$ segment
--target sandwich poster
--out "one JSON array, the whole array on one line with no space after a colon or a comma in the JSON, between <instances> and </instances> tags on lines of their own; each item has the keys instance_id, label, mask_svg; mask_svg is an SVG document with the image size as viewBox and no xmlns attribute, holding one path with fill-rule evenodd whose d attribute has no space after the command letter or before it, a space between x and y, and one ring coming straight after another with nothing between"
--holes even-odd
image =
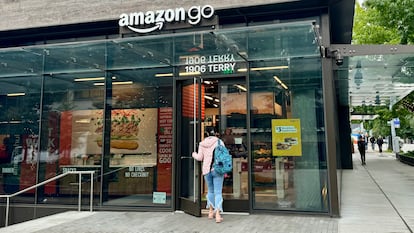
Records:
<instances>
[{"instance_id":1,"label":"sandwich poster","mask_svg":"<svg viewBox=\"0 0 414 233\"><path fill-rule=\"evenodd\" d=\"M273 156L302 156L301 133L300 123L300 119L272 119L272 152Z\"/></svg>"},{"instance_id":2,"label":"sandwich poster","mask_svg":"<svg viewBox=\"0 0 414 233\"><path fill-rule=\"evenodd\" d=\"M156 146L157 118L158 114L156 108L152 109L124 109L112 110L111 139L111 153L118 154L156 155ZM79 154L100 154L102 149L103 119L103 110L79 110L77 111L72 111L72 153Z\"/></svg>"}]
</instances>

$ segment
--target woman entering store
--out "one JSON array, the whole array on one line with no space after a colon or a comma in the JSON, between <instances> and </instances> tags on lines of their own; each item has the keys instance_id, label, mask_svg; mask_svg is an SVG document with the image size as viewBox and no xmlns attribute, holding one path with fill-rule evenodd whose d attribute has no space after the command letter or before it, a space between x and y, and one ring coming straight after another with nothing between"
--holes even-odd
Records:
<instances>
[{"instance_id":1,"label":"woman entering store","mask_svg":"<svg viewBox=\"0 0 414 233\"><path fill-rule=\"evenodd\" d=\"M215 218L217 223L222 222L223 218L221 217L221 213L223 210L222 206L223 202L222 191L224 178L224 174L220 174L216 172L212 166L213 161L214 157L214 150L217 146L218 142L223 143L220 139L214 136L208 136L208 133L205 138L199 145L198 152L193 152L192 157L197 160L203 162L202 169L202 173L208 188L207 196L207 207L209 210L208 218L211 219Z\"/></svg>"}]
</instances>

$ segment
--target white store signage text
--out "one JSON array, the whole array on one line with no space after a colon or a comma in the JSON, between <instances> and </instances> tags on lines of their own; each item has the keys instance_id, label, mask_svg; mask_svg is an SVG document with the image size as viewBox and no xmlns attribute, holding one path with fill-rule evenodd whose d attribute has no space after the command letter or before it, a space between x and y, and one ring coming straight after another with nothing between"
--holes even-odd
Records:
<instances>
[{"instance_id":1,"label":"white store signage text","mask_svg":"<svg viewBox=\"0 0 414 233\"><path fill-rule=\"evenodd\" d=\"M207 19L211 18L214 14L214 8L208 4L204 6L193 6L186 10L182 7L180 8L161 10L142 12L124 13L120 15L120 18L118 23L120 27L127 27L131 30L138 33L148 33L157 30L161 30L165 23L170 23L186 21L192 25L196 25L200 23L202 19Z\"/></svg>"},{"instance_id":2,"label":"white store signage text","mask_svg":"<svg viewBox=\"0 0 414 233\"><path fill-rule=\"evenodd\" d=\"M233 73L236 65L236 61L233 54L216 54L218 55L200 56L196 55L192 56L187 56L180 58L184 60L185 68L185 72L189 72L191 73L195 72L204 73L228 72Z\"/></svg>"}]
</instances>

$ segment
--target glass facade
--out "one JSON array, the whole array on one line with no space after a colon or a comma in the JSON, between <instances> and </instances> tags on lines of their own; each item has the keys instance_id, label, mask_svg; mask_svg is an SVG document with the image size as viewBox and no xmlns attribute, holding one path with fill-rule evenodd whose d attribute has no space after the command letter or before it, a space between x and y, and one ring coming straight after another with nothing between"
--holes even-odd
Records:
<instances>
[{"instance_id":1,"label":"glass facade","mask_svg":"<svg viewBox=\"0 0 414 233\"><path fill-rule=\"evenodd\" d=\"M180 155L174 155L172 151L181 151L182 141L191 138L191 134L174 134L173 128L179 128L184 119L176 119L173 113L177 106L173 96L185 96L186 88L174 89L175 83L195 78L212 81L201 85L204 103L199 106L203 116L203 131L214 132L223 137L234 158L235 169L225 180L224 198L251 201L253 209L323 212L328 212L326 162L321 60L312 21L276 24L224 30L114 39L110 40L35 46L0 50L0 135L5 147L1 166L1 194L12 193L69 170L96 170L96 180L93 192L97 196L95 205L122 207L145 207L172 208L174 195L173 184L174 161ZM76 177L68 176L27 194L15 198L23 203L75 204L77 200ZM185 98L181 98L183 111L179 116L185 118Z\"/></svg>"},{"instance_id":2,"label":"glass facade","mask_svg":"<svg viewBox=\"0 0 414 233\"><path fill-rule=\"evenodd\" d=\"M250 127L251 133L252 163L252 179L254 206L258 209L280 209L304 211L327 211L328 204L327 195L327 175L326 170L327 164L325 150L324 109L323 102L321 65L319 58L294 58L284 62L275 61L275 65L279 64L286 65L289 69L284 69L266 74L261 73L251 77L250 87L251 109Z\"/></svg>"}]
</instances>

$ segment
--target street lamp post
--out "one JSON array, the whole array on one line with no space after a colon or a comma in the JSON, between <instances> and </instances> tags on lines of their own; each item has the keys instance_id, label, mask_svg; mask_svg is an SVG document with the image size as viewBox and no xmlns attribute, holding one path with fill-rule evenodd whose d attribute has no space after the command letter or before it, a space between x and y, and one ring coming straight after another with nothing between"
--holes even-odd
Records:
<instances>
[{"instance_id":1,"label":"street lamp post","mask_svg":"<svg viewBox=\"0 0 414 233\"><path fill-rule=\"evenodd\" d=\"M390 142L392 142L392 147L394 154L395 152L398 157L399 149L399 139L396 135L396 131L395 129L400 127L400 122L398 118L395 118L390 121L391 129L391 138Z\"/></svg>"}]
</instances>

